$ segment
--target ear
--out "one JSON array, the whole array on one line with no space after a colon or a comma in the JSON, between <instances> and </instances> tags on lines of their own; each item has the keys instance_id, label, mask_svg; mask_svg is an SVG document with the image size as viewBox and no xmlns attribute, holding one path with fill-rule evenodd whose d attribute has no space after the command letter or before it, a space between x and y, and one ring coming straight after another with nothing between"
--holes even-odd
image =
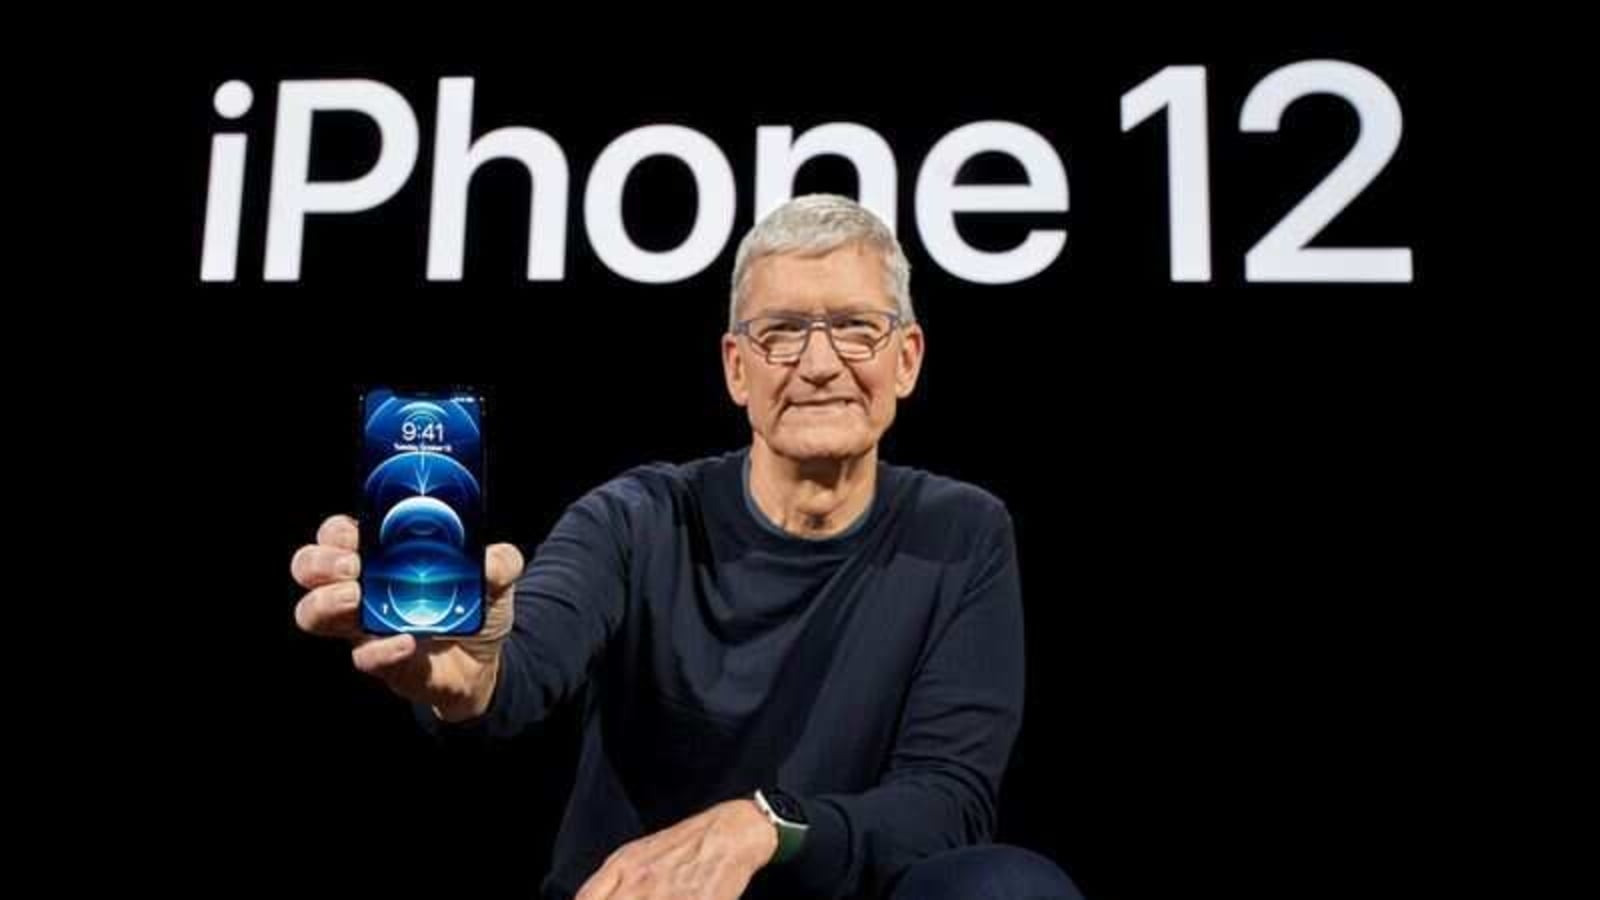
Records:
<instances>
[{"instance_id":1,"label":"ear","mask_svg":"<svg viewBox=\"0 0 1600 900\"><path fill-rule=\"evenodd\" d=\"M899 342L896 363L896 396L901 399L909 397L915 388L920 374L925 351L925 335L919 324L914 323L905 329Z\"/></svg>"},{"instance_id":2,"label":"ear","mask_svg":"<svg viewBox=\"0 0 1600 900\"><path fill-rule=\"evenodd\" d=\"M738 407L745 407L750 399L744 358L740 350L739 339L731 333L723 333L721 341L722 360L726 386L732 400Z\"/></svg>"}]
</instances>

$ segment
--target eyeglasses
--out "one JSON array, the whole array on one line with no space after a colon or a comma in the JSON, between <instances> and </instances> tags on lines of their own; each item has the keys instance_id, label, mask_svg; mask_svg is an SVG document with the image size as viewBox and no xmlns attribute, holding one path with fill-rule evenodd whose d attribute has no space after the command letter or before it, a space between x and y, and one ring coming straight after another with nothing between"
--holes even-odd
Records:
<instances>
[{"instance_id":1,"label":"eyeglasses","mask_svg":"<svg viewBox=\"0 0 1600 900\"><path fill-rule=\"evenodd\" d=\"M790 363L799 360L806 350L812 332L819 326L823 327L834 350L841 359L858 362L871 359L888 341L901 322L899 314L871 309L867 311L844 311L821 316L809 316L794 314L778 314L754 317L737 323L732 331L734 335L745 335L769 363Z\"/></svg>"}]
</instances>

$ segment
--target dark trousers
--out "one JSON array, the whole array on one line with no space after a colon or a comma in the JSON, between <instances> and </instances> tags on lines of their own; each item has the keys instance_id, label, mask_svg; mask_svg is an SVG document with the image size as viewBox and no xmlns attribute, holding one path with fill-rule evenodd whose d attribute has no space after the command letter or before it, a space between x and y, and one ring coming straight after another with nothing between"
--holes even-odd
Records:
<instances>
[{"instance_id":1,"label":"dark trousers","mask_svg":"<svg viewBox=\"0 0 1600 900\"><path fill-rule=\"evenodd\" d=\"M992 844L961 848L934 855L911 866L901 877L891 895L891 900L1082 900L1081 895L1062 869L1045 857L1019 847Z\"/></svg>"}]
</instances>

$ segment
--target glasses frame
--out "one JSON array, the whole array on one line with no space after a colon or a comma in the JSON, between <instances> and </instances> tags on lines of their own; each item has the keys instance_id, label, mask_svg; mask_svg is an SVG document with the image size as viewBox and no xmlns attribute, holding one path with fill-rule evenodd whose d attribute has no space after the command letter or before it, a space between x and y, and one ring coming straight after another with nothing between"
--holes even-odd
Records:
<instances>
[{"instance_id":1,"label":"glasses frame","mask_svg":"<svg viewBox=\"0 0 1600 900\"><path fill-rule=\"evenodd\" d=\"M831 347L840 359L849 362L865 362L874 358L906 323L899 313L880 309L857 309L816 316L793 313L773 313L756 316L737 322L731 334L746 337L749 344L770 364L790 364L800 361L808 348L812 333L820 327L825 331ZM852 356L843 351L833 332L837 321L865 314L880 315L889 318L890 326L881 339L869 347L865 356ZM805 325L805 332L797 351L775 359L771 351L760 343L751 332L752 323L771 319L781 319Z\"/></svg>"}]
</instances>

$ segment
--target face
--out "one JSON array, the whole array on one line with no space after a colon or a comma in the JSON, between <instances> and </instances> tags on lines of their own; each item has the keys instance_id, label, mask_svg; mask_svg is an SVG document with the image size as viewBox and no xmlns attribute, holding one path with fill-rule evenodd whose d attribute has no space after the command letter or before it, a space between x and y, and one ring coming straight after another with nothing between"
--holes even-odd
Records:
<instances>
[{"instance_id":1,"label":"face","mask_svg":"<svg viewBox=\"0 0 1600 900\"><path fill-rule=\"evenodd\" d=\"M874 448L895 417L897 402L914 390L923 357L924 337L919 326L898 329L870 360L841 360L821 327L811 333L800 359L787 363L770 363L747 336L723 335L722 348L726 382L733 401L746 409L755 437L783 456L799 460L828 460L862 456ZM867 310L896 311L896 305L886 289L882 252L867 245L848 245L821 256L778 255L761 258L750 267L740 320L783 312L817 316L829 313Z\"/></svg>"}]
</instances>

